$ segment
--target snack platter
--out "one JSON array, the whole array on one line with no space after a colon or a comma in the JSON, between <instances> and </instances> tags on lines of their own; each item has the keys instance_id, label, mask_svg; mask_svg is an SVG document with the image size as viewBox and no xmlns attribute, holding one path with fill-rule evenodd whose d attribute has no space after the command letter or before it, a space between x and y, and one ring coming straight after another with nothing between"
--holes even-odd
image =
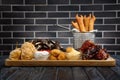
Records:
<instances>
[{"instance_id":1,"label":"snack platter","mask_svg":"<svg viewBox=\"0 0 120 80\"><path fill-rule=\"evenodd\" d=\"M14 60L6 59L5 62L5 66L115 66L116 64L116 60L114 58L110 57L106 60L33 60L35 59L31 60Z\"/></svg>"}]
</instances>

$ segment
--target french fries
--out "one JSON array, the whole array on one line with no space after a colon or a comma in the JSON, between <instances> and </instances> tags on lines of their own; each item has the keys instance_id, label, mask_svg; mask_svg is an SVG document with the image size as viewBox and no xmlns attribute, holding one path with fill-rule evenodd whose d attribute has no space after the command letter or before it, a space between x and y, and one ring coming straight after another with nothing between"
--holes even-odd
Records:
<instances>
[{"instance_id":1,"label":"french fries","mask_svg":"<svg viewBox=\"0 0 120 80\"><path fill-rule=\"evenodd\" d=\"M90 17L89 27L89 31L94 30L94 23L96 19L94 15L92 15L91 19Z\"/></svg>"},{"instance_id":2,"label":"french fries","mask_svg":"<svg viewBox=\"0 0 120 80\"><path fill-rule=\"evenodd\" d=\"M78 14L77 13L76 18L77 22L79 26L80 31L82 32L86 32L86 31L83 21L83 16L81 14L79 18Z\"/></svg>"},{"instance_id":3,"label":"french fries","mask_svg":"<svg viewBox=\"0 0 120 80\"><path fill-rule=\"evenodd\" d=\"M81 32L88 32L94 30L94 25L96 18L94 15L89 14L88 18L85 14L84 16L80 15L80 17L77 13L75 17L76 19L76 21L72 21L71 23L73 27L77 29Z\"/></svg>"},{"instance_id":4,"label":"french fries","mask_svg":"<svg viewBox=\"0 0 120 80\"><path fill-rule=\"evenodd\" d=\"M79 26L77 22L73 21L72 22L72 26L80 31L81 31L79 28Z\"/></svg>"}]
</instances>

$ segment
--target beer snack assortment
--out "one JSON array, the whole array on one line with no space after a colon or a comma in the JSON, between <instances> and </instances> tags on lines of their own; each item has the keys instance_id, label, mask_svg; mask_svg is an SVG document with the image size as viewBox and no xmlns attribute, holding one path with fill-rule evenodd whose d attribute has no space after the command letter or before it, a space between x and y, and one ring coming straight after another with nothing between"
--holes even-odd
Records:
<instances>
[{"instance_id":1,"label":"beer snack assortment","mask_svg":"<svg viewBox=\"0 0 120 80\"><path fill-rule=\"evenodd\" d=\"M21 46L20 48L17 48L11 51L9 57L10 60L106 60L109 56L109 54L108 54L106 49L102 49L99 45L97 45L93 42L90 40L86 40L82 45L82 46L77 49L73 48L74 47L69 47L69 46L65 49L61 46L59 41L49 40L51 39L36 39L38 40L33 40L28 42L24 42ZM84 32L82 33L89 32L90 32L94 30L94 25L96 18L94 15L90 14L88 15L90 16L83 15L85 16L76 14L75 19L76 17L76 20L71 22L72 26L78 30L80 32Z\"/></svg>"},{"instance_id":2,"label":"beer snack assortment","mask_svg":"<svg viewBox=\"0 0 120 80\"><path fill-rule=\"evenodd\" d=\"M101 47L97 45L93 42L89 40L86 40L83 44L79 49L75 49L72 47L68 47L65 49L57 48L59 47L50 48L51 45L47 43L46 42L46 46L49 46L49 48L43 48L39 50L39 49L34 45L38 43L38 41L46 41L49 39L45 40L47 39L43 40L38 40L35 44L34 40L33 42L26 42L22 44L21 48L16 48L16 49L11 51L9 57L10 60L93 60L91 59L98 60L106 60L109 56L106 50L107 49L102 49ZM44 47L46 47L42 44L39 44L39 46ZM60 46L60 43L59 45L57 44L56 46ZM49 41L51 41L50 39Z\"/></svg>"}]
</instances>

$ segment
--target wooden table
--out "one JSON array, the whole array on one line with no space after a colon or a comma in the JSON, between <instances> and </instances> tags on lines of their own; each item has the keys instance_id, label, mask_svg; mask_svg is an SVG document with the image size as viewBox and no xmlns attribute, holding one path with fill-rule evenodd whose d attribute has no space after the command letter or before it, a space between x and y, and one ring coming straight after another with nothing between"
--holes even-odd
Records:
<instances>
[{"instance_id":1,"label":"wooden table","mask_svg":"<svg viewBox=\"0 0 120 80\"><path fill-rule=\"evenodd\" d=\"M0 80L120 80L120 56L113 56L116 60L116 66L114 67L5 67L3 63L5 62L2 60L6 59L2 57L1 60L2 64L1 65L1 72L0 76L1 78Z\"/></svg>"}]
</instances>

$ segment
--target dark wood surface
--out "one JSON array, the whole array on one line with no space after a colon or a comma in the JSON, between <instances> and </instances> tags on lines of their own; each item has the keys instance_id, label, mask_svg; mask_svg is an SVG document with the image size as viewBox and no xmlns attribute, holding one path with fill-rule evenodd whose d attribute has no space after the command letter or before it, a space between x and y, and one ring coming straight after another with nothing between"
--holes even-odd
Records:
<instances>
[{"instance_id":1,"label":"dark wood surface","mask_svg":"<svg viewBox=\"0 0 120 80\"><path fill-rule=\"evenodd\" d=\"M70 66L66 67L5 67L4 65L4 61L5 57L1 57L0 60L1 58L0 62L2 63L0 68L1 72L0 76L1 78L0 80L120 80L120 56L111 56L114 57L116 60L116 66L114 67L68 67Z\"/></svg>"}]
</instances>

